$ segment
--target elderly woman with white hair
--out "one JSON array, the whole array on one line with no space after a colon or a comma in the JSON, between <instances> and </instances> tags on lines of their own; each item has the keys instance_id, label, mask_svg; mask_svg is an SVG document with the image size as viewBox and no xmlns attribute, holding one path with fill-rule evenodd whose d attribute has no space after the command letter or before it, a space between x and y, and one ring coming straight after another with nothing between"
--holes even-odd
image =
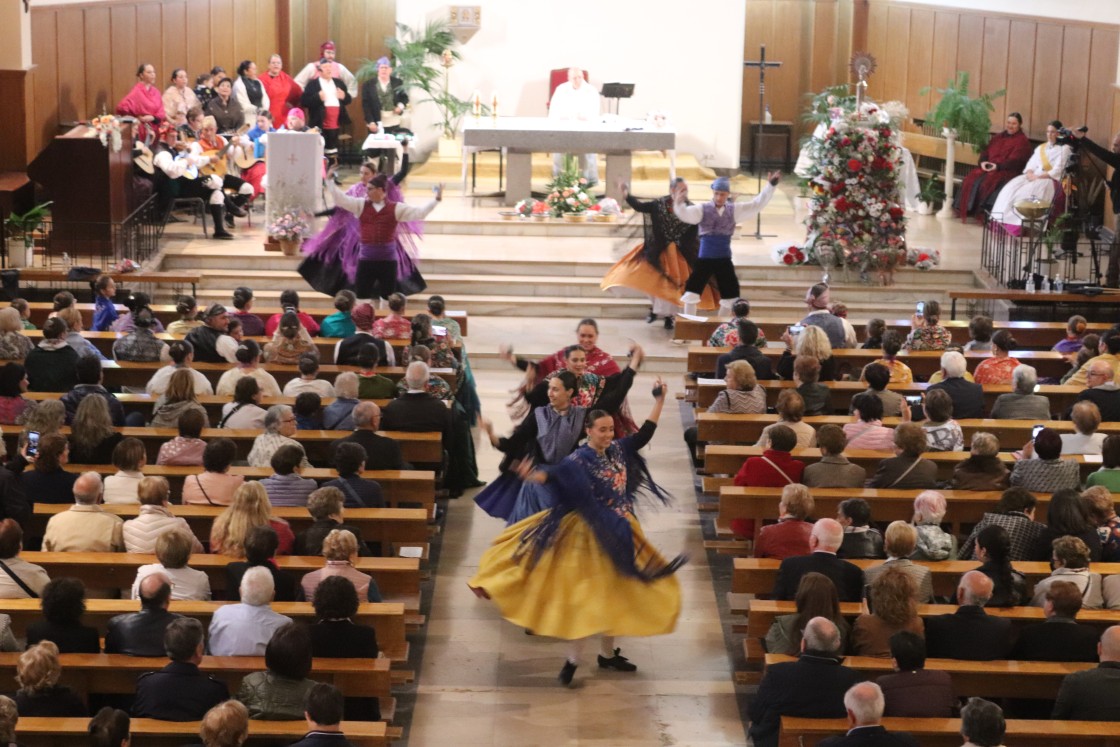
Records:
<instances>
[{"instance_id":1,"label":"elderly woman with white hair","mask_svg":"<svg viewBox=\"0 0 1120 747\"><path fill-rule=\"evenodd\" d=\"M1071 412L1071 420L1075 428L1075 433L1061 433L1062 448L1061 455L1101 455L1106 434L1098 432L1102 419L1100 411L1096 404L1087 400L1075 402Z\"/></svg>"},{"instance_id":2,"label":"elderly woman with white hair","mask_svg":"<svg viewBox=\"0 0 1120 747\"><path fill-rule=\"evenodd\" d=\"M274 405L268 409L264 421L265 431L255 439L248 457L248 465L256 467L270 467L273 454L283 445L292 445L304 452L302 444L292 438L296 431L296 418L291 407L287 405ZM301 468L307 468L311 466L305 455L301 462Z\"/></svg>"},{"instance_id":3,"label":"elderly woman with white hair","mask_svg":"<svg viewBox=\"0 0 1120 747\"><path fill-rule=\"evenodd\" d=\"M1003 490L1009 486L1009 471L999 458L1000 444L997 436L986 432L975 432L972 437L969 457L955 466L951 483L951 489L984 491Z\"/></svg>"},{"instance_id":4,"label":"elderly woman with white hair","mask_svg":"<svg viewBox=\"0 0 1120 747\"><path fill-rule=\"evenodd\" d=\"M938 383L930 385L929 390L943 389L949 394L953 402L952 417L957 420L983 417L984 403L983 387L964 378L967 373L967 363L963 355L955 351L948 351L943 354L940 359L942 380Z\"/></svg>"},{"instance_id":5,"label":"elderly woman with white hair","mask_svg":"<svg viewBox=\"0 0 1120 747\"><path fill-rule=\"evenodd\" d=\"M0 310L0 360L23 360L34 346L30 339L23 334L23 325L19 311L11 307Z\"/></svg>"},{"instance_id":6,"label":"elderly woman with white hair","mask_svg":"<svg viewBox=\"0 0 1120 747\"><path fill-rule=\"evenodd\" d=\"M1020 364L1013 369L1011 382L1013 391L999 396L996 400L991 413L992 419L1021 419L1042 421L1051 419L1051 409L1048 397L1034 393L1038 382L1036 368L1026 364Z\"/></svg>"},{"instance_id":7,"label":"elderly woman with white hair","mask_svg":"<svg viewBox=\"0 0 1120 747\"><path fill-rule=\"evenodd\" d=\"M947 510L947 501L942 493L932 490L924 490L915 498L912 522L917 535L916 540L916 548L910 556L912 560L938 561L957 558L957 539L952 533L946 532L940 527Z\"/></svg>"},{"instance_id":8,"label":"elderly woman with white hair","mask_svg":"<svg viewBox=\"0 0 1120 747\"><path fill-rule=\"evenodd\" d=\"M355 426L353 415L353 411L360 401L358 397L360 383L357 374L351 371L339 373L334 383L335 401L323 408L323 428L329 430L353 430Z\"/></svg>"}]
</instances>

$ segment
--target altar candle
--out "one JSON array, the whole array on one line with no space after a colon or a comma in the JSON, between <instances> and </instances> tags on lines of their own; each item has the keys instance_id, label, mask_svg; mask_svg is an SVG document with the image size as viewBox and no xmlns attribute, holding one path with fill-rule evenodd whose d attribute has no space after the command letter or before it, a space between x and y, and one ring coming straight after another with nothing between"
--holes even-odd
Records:
<instances>
[{"instance_id":1,"label":"altar candle","mask_svg":"<svg viewBox=\"0 0 1120 747\"><path fill-rule=\"evenodd\" d=\"M496 91L492 93L491 108L491 116L495 118L498 117L499 107L499 98Z\"/></svg>"},{"instance_id":2,"label":"altar candle","mask_svg":"<svg viewBox=\"0 0 1120 747\"><path fill-rule=\"evenodd\" d=\"M475 118L479 117L481 113L481 99L479 91L475 89L472 99L472 113Z\"/></svg>"}]
</instances>

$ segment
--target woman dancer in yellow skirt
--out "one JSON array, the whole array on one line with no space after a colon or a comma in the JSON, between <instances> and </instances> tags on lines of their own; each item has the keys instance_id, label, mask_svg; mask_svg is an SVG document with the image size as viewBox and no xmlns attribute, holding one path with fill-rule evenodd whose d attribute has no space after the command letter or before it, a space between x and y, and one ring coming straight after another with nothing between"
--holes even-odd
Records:
<instances>
[{"instance_id":1,"label":"woman dancer in yellow skirt","mask_svg":"<svg viewBox=\"0 0 1120 747\"><path fill-rule=\"evenodd\" d=\"M619 184L620 190L629 206L644 216L644 240L610 269L601 283L601 289L606 290L618 286L628 287L642 292L651 297L651 309L646 323L652 323L659 316L663 316L665 329L673 329L673 317L699 251L698 227L680 221L673 212L674 199L680 194L680 199L687 201L688 186L684 178L674 178L671 183L671 194L651 201L639 201L631 195L626 184ZM699 309L714 309L718 307L718 299L710 282L701 296Z\"/></svg>"},{"instance_id":2,"label":"woman dancer in yellow skirt","mask_svg":"<svg viewBox=\"0 0 1120 747\"><path fill-rule=\"evenodd\" d=\"M670 633L675 627L681 604L679 584L673 574L685 560L680 556L668 562L649 545L634 514L634 501L644 491L667 503L670 498L655 484L639 451L652 437L666 397L664 382L656 380L653 411L637 433L614 441L614 420L608 412L593 409L586 421L587 443L557 465L535 471L526 463L520 470L525 479L542 483L554 496L554 506L508 527L484 554L477 574L468 583L478 597L494 600L504 618L539 635L569 640L568 656L558 678L563 685L570 686L587 638L601 635L600 668L631 672L637 669L615 646L615 636L649 636Z\"/></svg>"}]
</instances>

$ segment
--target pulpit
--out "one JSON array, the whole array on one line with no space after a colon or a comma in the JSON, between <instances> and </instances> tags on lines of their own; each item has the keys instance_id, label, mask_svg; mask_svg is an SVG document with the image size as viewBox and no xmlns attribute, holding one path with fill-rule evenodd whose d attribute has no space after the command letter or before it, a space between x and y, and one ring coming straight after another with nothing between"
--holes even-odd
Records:
<instances>
[{"instance_id":1,"label":"pulpit","mask_svg":"<svg viewBox=\"0 0 1120 747\"><path fill-rule=\"evenodd\" d=\"M54 202L51 206L50 252L57 255L66 252L75 257L112 257L116 254L114 244L115 229L128 217L132 184L132 126L121 122L121 146L119 150L103 145L92 127L79 124L67 132L54 138L28 166L28 176L46 190L45 198Z\"/></svg>"}]
</instances>

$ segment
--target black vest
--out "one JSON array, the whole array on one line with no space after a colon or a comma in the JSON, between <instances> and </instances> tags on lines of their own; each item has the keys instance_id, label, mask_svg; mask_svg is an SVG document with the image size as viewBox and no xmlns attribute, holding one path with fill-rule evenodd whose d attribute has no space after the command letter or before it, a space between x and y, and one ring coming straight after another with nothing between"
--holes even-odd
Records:
<instances>
[{"instance_id":1,"label":"black vest","mask_svg":"<svg viewBox=\"0 0 1120 747\"><path fill-rule=\"evenodd\" d=\"M358 365L358 357L361 347L369 342L378 347L381 363L387 360L386 342L367 333L357 333L343 339L338 347L335 364L340 365Z\"/></svg>"},{"instance_id":2,"label":"black vest","mask_svg":"<svg viewBox=\"0 0 1120 747\"><path fill-rule=\"evenodd\" d=\"M217 352L216 342L222 333L206 325L202 325L194 328L186 335L185 340L193 346L194 360L197 362L217 363L228 362Z\"/></svg>"}]
</instances>

